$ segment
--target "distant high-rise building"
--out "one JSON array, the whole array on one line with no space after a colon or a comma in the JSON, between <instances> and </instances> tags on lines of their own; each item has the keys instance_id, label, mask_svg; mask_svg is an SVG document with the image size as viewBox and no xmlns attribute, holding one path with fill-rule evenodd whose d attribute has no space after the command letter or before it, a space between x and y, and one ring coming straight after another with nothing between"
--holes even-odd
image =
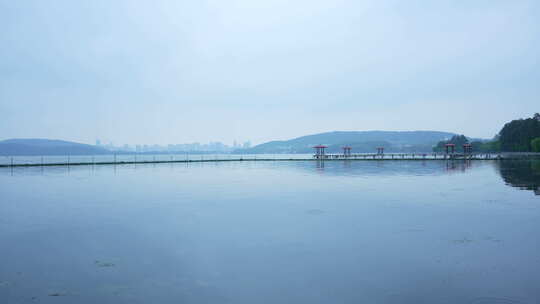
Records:
<instances>
[{"instance_id":1,"label":"distant high-rise building","mask_svg":"<svg viewBox=\"0 0 540 304\"><path fill-rule=\"evenodd\" d=\"M101 141L98 139L96 139L95 145L98 146L102 145L101 144Z\"/></svg>"},{"instance_id":2,"label":"distant high-rise building","mask_svg":"<svg viewBox=\"0 0 540 304\"><path fill-rule=\"evenodd\" d=\"M244 141L243 148L246 149L247 149L251 147L251 143L250 141L246 141L245 143Z\"/></svg>"}]
</instances>

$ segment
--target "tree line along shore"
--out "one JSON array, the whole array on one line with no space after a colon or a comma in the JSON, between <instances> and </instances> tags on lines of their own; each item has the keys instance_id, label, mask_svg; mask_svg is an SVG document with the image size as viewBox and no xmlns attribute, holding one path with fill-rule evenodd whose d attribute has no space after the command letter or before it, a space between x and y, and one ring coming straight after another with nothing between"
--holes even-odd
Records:
<instances>
[{"instance_id":1,"label":"tree line along shore","mask_svg":"<svg viewBox=\"0 0 540 304\"><path fill-rule=\"evenodd\" d=\"M471 144L474 152L540 152L540 113L535 113L532 117L524 119L519 119L506 123L497 135L493 139L488 141L470 140L464 135L454 135L450 140L439 141L433 149L434 152L442 152L445 148L445 144L454 144L458 147L461 147L465 144Z\"/></svg>"}]
</instances>

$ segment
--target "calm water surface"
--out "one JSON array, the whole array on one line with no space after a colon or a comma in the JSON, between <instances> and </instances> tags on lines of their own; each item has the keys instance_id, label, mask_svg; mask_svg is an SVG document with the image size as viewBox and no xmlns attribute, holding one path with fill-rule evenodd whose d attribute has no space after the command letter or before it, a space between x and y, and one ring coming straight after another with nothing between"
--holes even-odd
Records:
<instances>
[{"instance_id":1,"label":"calm water surface","mask_svg":"<svg viewBox=\"0 0 540 304\"><path fill-rule=\"evenodd\" d=\"M309 162L253 162L28 168L0 169L0 303L359 303L466 303L477 304L540 303L540 163L479 161L449 163L441 161L335 161L323 163Z\"/></svg>"}]
</instances>

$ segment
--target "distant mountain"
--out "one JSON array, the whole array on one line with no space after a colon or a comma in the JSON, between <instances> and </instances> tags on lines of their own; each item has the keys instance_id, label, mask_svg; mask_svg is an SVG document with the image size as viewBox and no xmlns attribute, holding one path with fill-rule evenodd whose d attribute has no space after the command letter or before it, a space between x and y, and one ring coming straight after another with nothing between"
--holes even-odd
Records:
<instances>
[{"instance_id":1,"label":"distant mountain","mask_svg":"<svg viewBox=\"0 0 540 304\"><path fill-rule=\"evenodd\" d=\"M8 156L21 155L82 155L105 154L112 153L109 151L102 148L90 145L60 140L38 139L9 139L7 140L0 141L0 155Z\"/></svg>"},{"instance_id":2,"label":"distant mountain","mask_svg":"<svg viewBox=\"0 0 540 304\"><path fill-rule=\"evenodd\" d=\"M448 139L455 135L454 133L435 131L335 131L299 137L294 139L283 141L273 141L255 146L253 148L241 150L237 152L244 153L311 153L314 145L322 144L328 146L327 152L340 152L343 145L352 146L352 152L374 152L377 147L384 147L387 152L428 152L432 151L432 147L442 140Z\"/></svg>"}]
</instances>

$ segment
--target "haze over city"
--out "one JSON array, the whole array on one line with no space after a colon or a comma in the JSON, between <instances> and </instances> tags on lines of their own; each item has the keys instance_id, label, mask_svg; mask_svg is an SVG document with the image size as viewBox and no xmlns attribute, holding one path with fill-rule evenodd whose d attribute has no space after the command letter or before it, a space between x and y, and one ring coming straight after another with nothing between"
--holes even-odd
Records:
<instances>
[{"instance_id":1,"label":"haze over city","mask_svg":"<svg viewBox=\"0 0 540 304\"><path fill-rule=\"evenodd\" d=\"M94 144L96 139L121 144L168 144L221 141L229 145L234 141L258 143L335 130L441 130L482 138L492 138L506 121L536 113L539 102L540 3L536 1L423 2L419 1L199 1L5 1L0 1L0 113L0 138L54 138Z\"/></svg>"}]
</instances>

